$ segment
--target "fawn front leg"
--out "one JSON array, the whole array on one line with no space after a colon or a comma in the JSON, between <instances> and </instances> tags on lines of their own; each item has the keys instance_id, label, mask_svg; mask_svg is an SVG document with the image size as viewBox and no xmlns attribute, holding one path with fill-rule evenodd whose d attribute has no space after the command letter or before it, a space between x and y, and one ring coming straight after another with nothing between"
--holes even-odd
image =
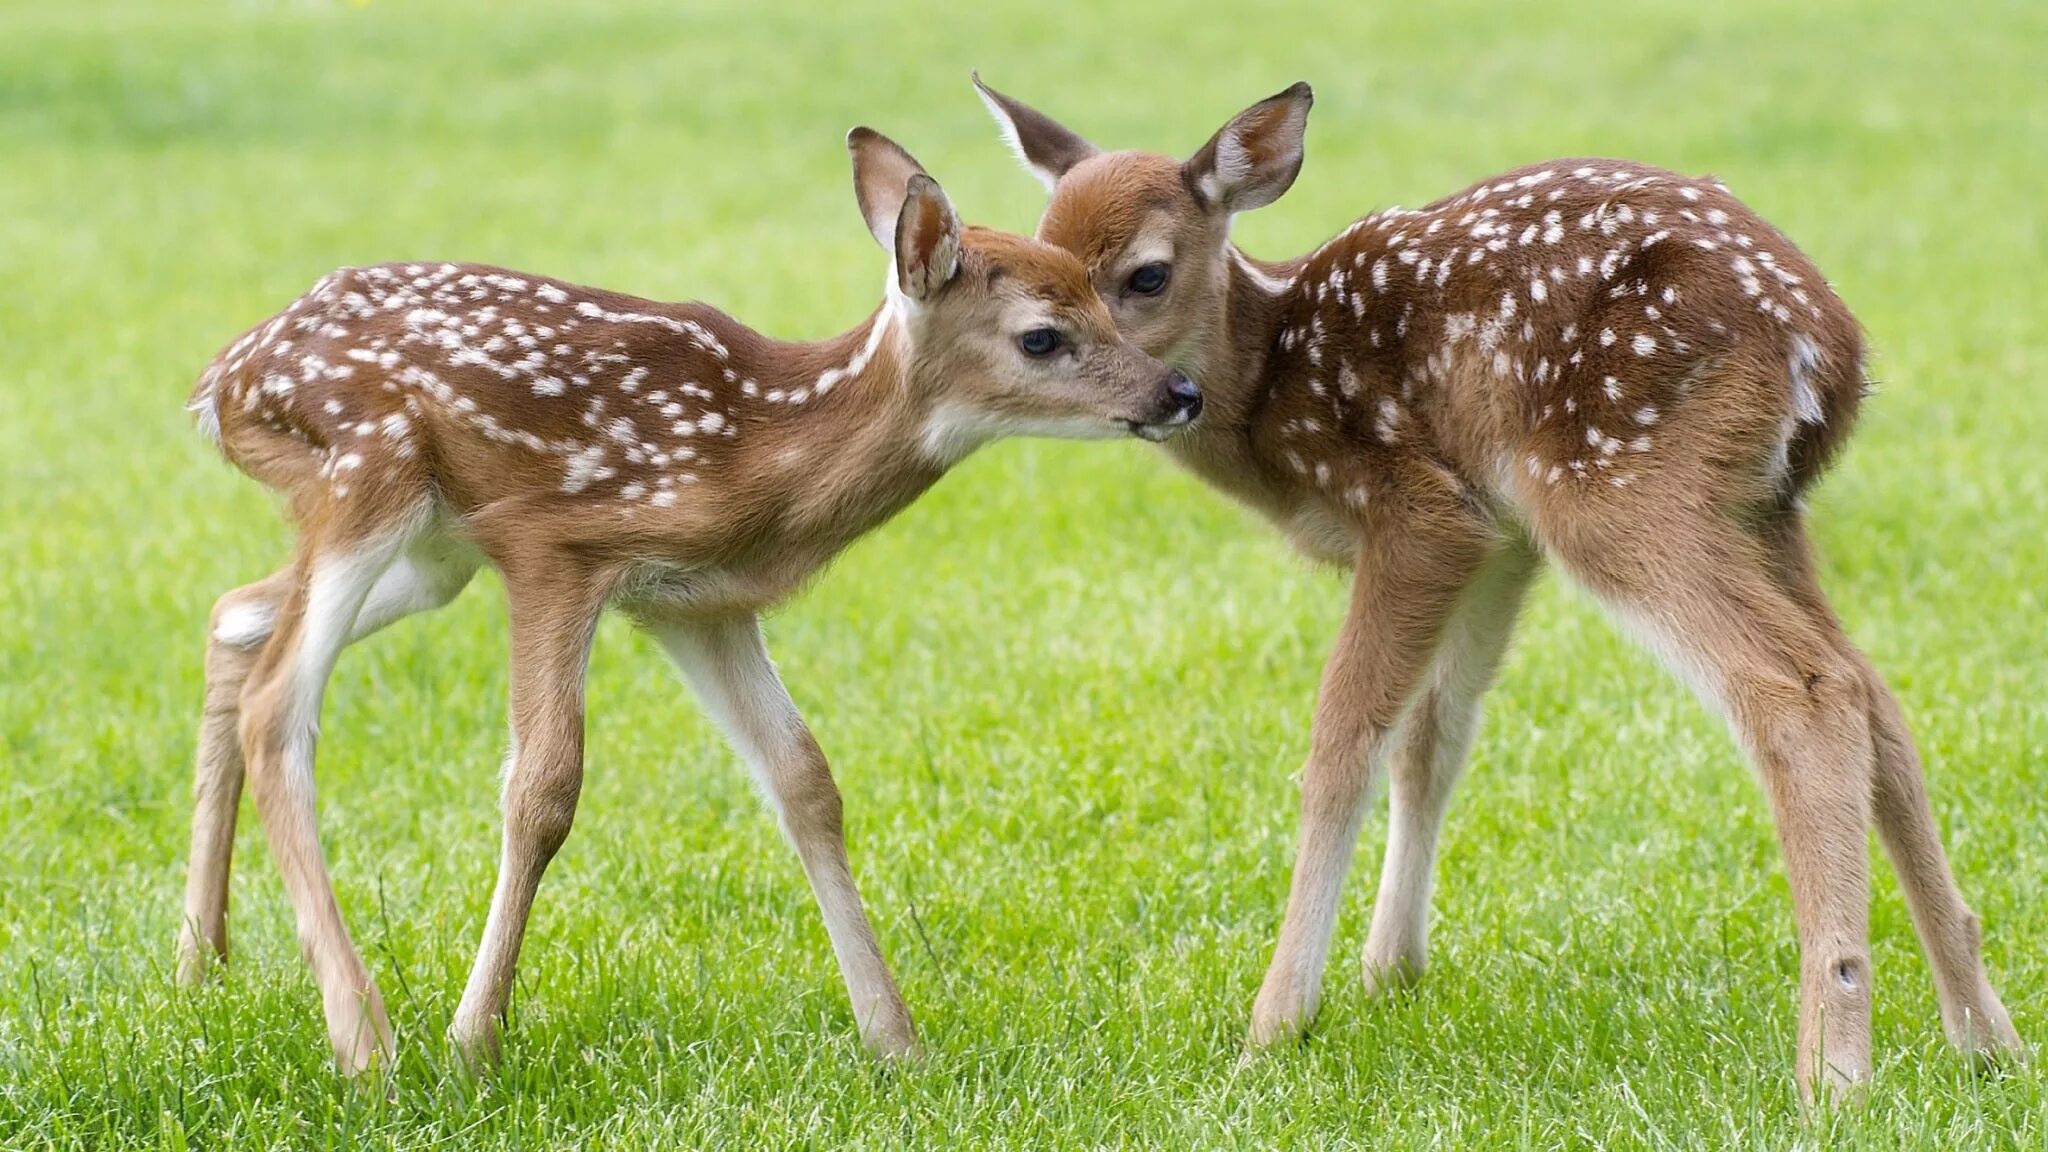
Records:
<instances>
[{"instance_id":1,"label":"fawn front leg","mask_svg":"<svg viewBox=\"0 0 2048 1152\"><path fill-rule=\"evenodd\" d=\"M1432 532L1385 523L1368 530L1355 567L1350 609L1323 674L1302 782L1301 828L1297 859L1279 941L1253 1009L1249 1041L1256 1048L1298 1035L1314 1017L1344 880L1353 853L1363 805L1384 737L1413 695L1455 603L1482 560L1484 548L1476 525L1453 521Z\"/></svg>"},{"instance_id":2,"label":"fawn front leg","mask_svg":"<svg viewBox=\"0 0 2048 1152\"><path fill-rule=\"evenodd\" d=\"M1451 795L1462 773L1479 729L1481 702L1504 656L1525 595L1541 562L1526 540L1504 544L1486 563L1457 604L1432 661L1424 689L1401 720L1388 751L1390 817L1387 844L1362 966L1367 991L1375 993L1419 979L1426 965L1428 925L1438 840Z\"/></svg>"},{"instance_id":3,"label":"fawn front leg","mask_svg":"<svg viewBox=\"0 0 2048 1152\"><path fill-rule=\"evenodd\" d=\"M788 695L762 641L756 618L742 618L660 627L655 633L710 715L748 763L797 852L812 887L845 982L864 1044L878 1057L893 1058L917 1055L918 1045L913 1024L874 935L850 869L844 844L841 798L824 755Z\"/></svg>"}]
</instances>

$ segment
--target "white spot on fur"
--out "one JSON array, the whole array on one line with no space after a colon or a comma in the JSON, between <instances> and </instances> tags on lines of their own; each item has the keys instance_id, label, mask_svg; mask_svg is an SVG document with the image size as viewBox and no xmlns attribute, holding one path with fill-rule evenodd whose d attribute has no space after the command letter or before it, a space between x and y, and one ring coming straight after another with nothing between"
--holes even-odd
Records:
<instances>
[{"instance_id":1,"label":"white spot on fur","mask_svg":"<svg viewBox=\"0 0 2048 1152\"><path fill-rule=\"evenodd\" d=\"M1803 332L1793 338L1789 364L1794 414L1802 424L1819 424L1823 422L1824 414L1814 383L1814 377L1822 363L1822 354L1817 344Z\"/></svg>"}]
</instances>

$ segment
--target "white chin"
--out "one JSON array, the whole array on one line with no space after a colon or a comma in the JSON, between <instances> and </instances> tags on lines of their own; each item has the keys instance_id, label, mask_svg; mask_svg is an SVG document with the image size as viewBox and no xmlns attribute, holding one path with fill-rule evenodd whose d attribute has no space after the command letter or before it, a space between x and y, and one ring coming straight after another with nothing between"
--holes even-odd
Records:
<instances>
[{"instance_id":1,"label":"white chin","mask_svg":"<svg viewBox=\"0 0 2048 1152\"><path fill-rule=\"evenodd\" d=\"M1134 435L1147 441L1156 443L1165 441L1183 429L1187 425L1146 424L1132 423L1131 428Z\"/></svg>"}]
</instances>

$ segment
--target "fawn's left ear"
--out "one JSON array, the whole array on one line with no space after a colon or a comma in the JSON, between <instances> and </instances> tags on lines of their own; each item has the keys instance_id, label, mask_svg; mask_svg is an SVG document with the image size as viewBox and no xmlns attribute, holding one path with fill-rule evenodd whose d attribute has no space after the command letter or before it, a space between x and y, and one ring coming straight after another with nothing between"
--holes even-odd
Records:
<instances>
[{"instance_id":1,"label":"fawn's left ear","mask_svg":"<svg viewBox=\"0 0 2048 1152\"><path fill-rule=\"evenodd\" d=\"M924 168L909 153L887 137L863 125L850 130L847 145L852 163L856 198L870 232L885 251L894 252L898 220L908 194L908 182L912 176L926 175Z\"/></svg>"},{"instance_id":2,"label":"fawn's left ear","mask_svg":"<svg viewBox=\"0 0 2048 1152\"><path fill-rule=\"evenodd\" d=\"M1293 183L1303 163L1306 119L1314 98L1308 83L1299 81L1286 90L1256 104L1237 115L1181 167L1187 186L1208 206L1232 213L1263 207L1279 198Z\"/></svg>"},{"instance_id":3,"label":"fawn's left ear","mask_svg":"<svg viewBox=\"0 0 2048 1152\"><path fill-rule=\"evenodd\" d=\"M848 134L847 143L852 162L857 201L873 237L894 258L898 287L913 300L926 300L953 277L959 266L961 225L943 191L910 154L887 137L866 127L857 127Z\"/></svg>"}]
</instances>

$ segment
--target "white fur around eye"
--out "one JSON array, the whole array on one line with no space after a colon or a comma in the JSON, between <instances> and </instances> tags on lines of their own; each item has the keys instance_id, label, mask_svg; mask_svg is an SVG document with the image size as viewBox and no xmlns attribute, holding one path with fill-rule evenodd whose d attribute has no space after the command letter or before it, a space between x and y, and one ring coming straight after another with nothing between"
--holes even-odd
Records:
<instances>
[{"instance_id":1,"label":"white fur around eye","mask_svg":"<svg viewBox=\"0 0 2048 1152\"><path fill-rule=\"evenodd\" d=\"M1172 220L1158 219L1148 223L1126 246L1124 258L1115 265L1116 273L1115 287L1120 289L1138 269L1157 262L1172 266L1174 255L1172 239Z\"/></svg>"},{"instance_id":2,"label":"white fur around eye","mask_svg":"<svg viewBox=\"0 0 2048 1152\"><path fill-rule=\"evenodd\" d=\"M1039 328L1062 329L1057 319L1047 308L1035 301L1020 302L1004 310L1003 331L1018 335Z\"/></svg>"},{"instance_id":3,"label":"white fur around eye","mask_svg":"<svg viewBox=\"0 0 2048 1152\"><path fill-rule=\"evenodd\" d=\"M1147 250L1135 250L1133 255L1120 265L1121 269L1117 276L1117 283L1119 287L1128 282L1133 275L1142 268L1156 264L1162 264L1171 267L1172 250L1165 248L1156 248Z\"/></svg>"}]
</instances>

